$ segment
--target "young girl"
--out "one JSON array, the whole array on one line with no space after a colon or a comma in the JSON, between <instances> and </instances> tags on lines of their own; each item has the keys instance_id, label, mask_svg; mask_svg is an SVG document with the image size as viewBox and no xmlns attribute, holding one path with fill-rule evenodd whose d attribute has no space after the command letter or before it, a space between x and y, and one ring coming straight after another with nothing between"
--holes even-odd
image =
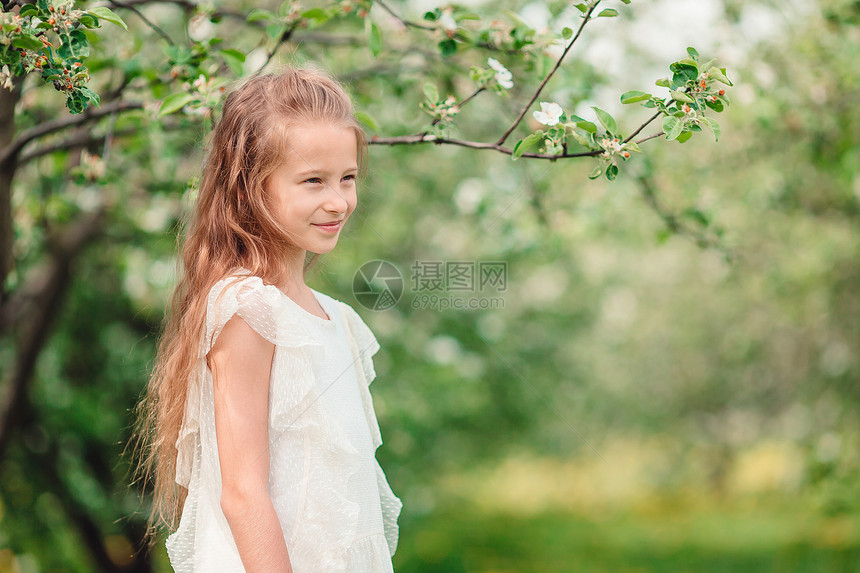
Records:
<instances>
[{"instance_id":1,"label":"young girl","mask_svg":"<svg viewBox=\"0 0 860 573\"><path fill-rule=\"evenodd\" d=\"M368 387L375 375L371 357L380 348L370 329L350 306L305 285L306 254L331 252L357 201L356 181L366 156L366 142L344 89L326 73L309 69L289 69L281 74L254 77L227 96L204 167L199 194L182 250L183 270L141 414L145 453L144 476L152 476L155 494L149 534L161 523L174 530L165 544L176 573L391 572L401 506L374 455L382 441Z\"/></svg>"}]
</instances>

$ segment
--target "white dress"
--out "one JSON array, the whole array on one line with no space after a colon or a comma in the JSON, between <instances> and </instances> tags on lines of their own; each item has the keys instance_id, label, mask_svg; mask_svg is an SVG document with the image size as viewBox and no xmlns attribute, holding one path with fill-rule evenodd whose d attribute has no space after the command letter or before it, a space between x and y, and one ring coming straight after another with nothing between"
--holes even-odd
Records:
<instances>
[{"instance_id":1,"label":"white dress","mask_svg":"<svg viewBox=\"0 0 860 573\"><path fill-rule=\"evenodd\" d=\"M269 418L270 492L286 541L294 573L391 573L398 537L397 519L403 504L391 490L374 453L382 442L368 386L375 376L371 357L380 347L369 328L351 306L316 291L312 291L331 320L326 320L309 313L275 287L243 272L240 276L222 280L212 288L208 300L206 332L198 359L197 375L190 384L182 428L177 443L177 483L189 489L179 527L165 543L175 573L244 572L229 526L220 508L220 472L215 436L212 376L204 359L224 325L235 314L243 318L255 331L275 345L270 382Z\"/></svg>"}]
</instances>

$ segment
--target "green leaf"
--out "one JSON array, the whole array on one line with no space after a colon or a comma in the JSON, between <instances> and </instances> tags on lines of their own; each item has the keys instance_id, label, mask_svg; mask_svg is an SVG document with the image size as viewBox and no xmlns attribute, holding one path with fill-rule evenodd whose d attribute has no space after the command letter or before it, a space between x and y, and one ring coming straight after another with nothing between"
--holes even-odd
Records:
<instances>
[{"instance_id":1,"label":"green leaf","mask_svg":"<svg viewBox=\"0 0 860 573\"><path fill-rule=\"evenodd\" d=\"M544 139L544 134L542 131L538 131L527 136L515 144L512 154L512 159L516 160L518 158L525 152L537 146Z\"/></svg>"},{"instance_id":2,"label":"green leaf","mask_svg":"<svg viewBox=\"0 0 860 573\"><path fill-rule=\"evenodd\" d=\"M566 27L562 29L562 35L563 39L567 40L571 38L573 34L572 28Z\"/></svg>"},{"instance_id":3,"label":"green leaf","mask_svg":"<svg viewBox=\"0 0 860 573\"><path fill-rule=\"evenodd\" d=\"M90 29L99 27L98 19L90 14L85 13L80 16L79 21L82 25Z\"/></svg>"},{"instance_id":4,"label":"green leaf","mask_svg":"<svg viewBox=\"0 0 860 573\"><path fill-rule=\"evenodd\" d=\"M607 112L601 109L596 107L592 107L596 114L600 122L609 133L616 134L617 132L617 126L616 122L612 116Z\"/></svg>"},{"instance_id":5,"label":"green leaf","mask_svg":"<svg viewBox=\"0 0 860 573\"><path fill-rule=\"evenodd\" d=\"M24 17L31 15L38 15L39 11L37 7L31 4L26 4L20 8L19 12L19 16Z\"/></svg>"},{"instance_id":6,"label":"green leaf","mask_svg":"<svg viewBox=\"0 0 860 573\"><path fill-rule=\"evenodd\" d=\"M687 52L693 60L698 60L699 56L699 54L696 49L692 47L687 47Z\"/></svg>"},{"instance_id":7,"label":"green leaf","mask_svg":"<svg viewBox=\"0 0 860 573\"><path fill-rule=\"evenodd\" d=\"M112 23L122 28L126 31L128 31L128 27L121 17L116 14L108 8L104 7L95 7L88 10L88 13L98 18Z\"/></svg>"},{"instance_id":8,"label":"green leaf","mask_svg":"<svg viewBox=\"0 0 860 573\"><path fill-rule=\"evenodd\" d=\"M274 14L266 10L262 9L255 9L250 12L246 18L246 21L250 23L263 20L271 20L275 19Z\"/></svg>"},{"instance_id":9,"label":"green leaf","mask_svg":"<svg viewBox=\"0 0 860 573\"><path fill-rule=\"evenodd\" d=\"M590 133L596 133L597 129L596 125L592 122L586 120L576 115L571 114L568 119L569 121L565 124L569 127L578 127Z\"/></svg>"},{"instance_id":10,"label":"green leaf","mask_svg":"<svg viewBox=\"0 0 860 573\"><path fill-rule=\"evenodd\" d=\"M379 127L377 121L371 116L365 112L357 111L354 115L357 120L365 125L372 130L378 131Z\"/></svg>"},{"instance_id":11,"label":"green leaf","mask_svg":"<svg viewBox=\"0 0 860 573\"><path fill-rule=\"evenodd\" d=\"M159 110L159 116L163 116L171 114L181 109L190 102L194 100L194 98L191 94L183 92L172 94L164 99Z\"/></svg>"},{"instance_id":12,"label":"green leaf","mask_svg":"<svg viewBox=\"0 0 860 573\"><path fill-rule=\"evenodd\" d=\"M578 9L580 12L584 14L588 12L588 6L584 3L579 3L574 6L574 7Z\"/></svg>"},{"instance_id":13,"label":"green leaf","mask_svg":"<svg viewBox=\"0 0 860 573\"><path fill-rule=\"evenodd\" d=\"M375 59L377 57L383 48L382 33L379 27L368 18L365 18L365 30L367 38L368 48Z\"/></svg>"},{"instance_id":14,"label":"green leaf","mask_svg":"<svg viewBox=\"0 0 860 573\"><path fill-rule=\"evenodd\" d=\"M631 90L621 95L621 104L630 104L648 100L652 97L651 94L642 91L636 90Z\"/></svg>"},{"instance_id":15,"label":"green leaf","mask_svg":"<svg viewBox=\"0 0 860 573\"><path fill-rule=\"evenodd\" d=\"M219 51L224 55L232 58L240 62L244 63L246 58L245 54L244 54L238 50L234 49L223 49Z\"/></svg>"},{"instance_id":16,"label":"green leaf","mask_svg":"<svg viewBox=\"0 0 860 573\"><path fill-rule=\"evenodd\" d=\"M680 143L684 143L691 138L693 134L692 133L691 131L685 131L687 132L682 132L676 139L676 141Z\"/></svg>"},{"instance_id":17,"label":"green leaf","mask_svg":"<svg viewBox=\"0 0 860 573\"><path fill-rule=\"evenodd\" d=\"M698 71L698 63L696 60L689 58L685 58L681 60L677 63L681 64L694 68Z\"/></svg>"},{"instance_id":18,"label":"green leaf","mask_svg":"<svg viewBox=\"0 0 860 573\"><path fill-rule=\"evenodd\" d=\"M617 177L619 170L618 166L614 164L611 164L607 166L605 173L606 178L610 181L614 181Z\"/></svg>"},{"instance_id":19,"label":"green leaf","mask_svg":"<svg viewBox=\"0 0 860 573\"><path fill-rule=\"evenodd\" d=\"M719 99L713 101L706 101L706 106L718 113L722 112L724 110L724 106L723 102Z\"/></svg>"},{"instance_id":20,"label":"green leaf","mask_svg":"<svg viewBox=\"0 0 860 573\"><path fill-rule=\"evenodd\" d=\"M693 103L694 100L682 92L674 90L671 90L670 93L674 100L686 103Z\"/></svg>"},{"instance_id":21,"label":"green leaf","mask_svg":"<svg viewBox=\"0 0 860 573\"><path fill-rule=\"evenodd\" d=\"M580 133L576 131L571 131L566 135L574 138L579 144L586 148L591 149L592 145L591 141Z\"/></svg>"},{"instance_id":22,"label":"green leaf","mask_svg":"<svg viewBox=\"0 0 860 573\"><path fill-rule=\"evenodd\" d=\"M39 50L43 47L43 43L35 37L23 34L12 39L12 46L23 49L32 50Z\"/></svg>"},{"instance_id":23,"label":"green leaf","mask_svg":"<svg viewBox=\"0 0 860 573\"><path fill-rule=\"evenodd\" d=\"M597 127L594 123L589 121L584 120L582 121L577 121L576 126L590 133L597 133Z\"/></svg>"},{"instance_id":24,"label":"green leaf","mask_svg":"<svg viewBox=\"0 0 860 573\"><path fill-rule=\"evenodd\" d=\"M631 0L621 0L625 5L629 5L631 2Z\"/></svg>"},{"instance_id":25,"label":"green leaf","mask_svg":"<svg viewBox=\"0 0 860 573\"><path fill-rule=\"evenodd\" d=\"M277 40L281 38L286 30L285 26L279 23L273 23L266 26L266 32L269 37L274 40Z\"/></svg>"},{"instance_id":26,"label":"green leaf","mask_svg":"<svg viewBox=\"0 0 860 573\"><path fill-rule=\"evenodd\" d=\"M618 16L618 11L614 9L610 8L601 11L598 15L598 17L614 17Z\"/></svg>"},{"instance_id":27,"label":"green leaf","mask_svg":"<svg viewBox=\"0 0 860 573\"><path fill-rule=\"evenodd\" d=\"M233 73L238 76L242 76L244 69L243 63L244 64L246 57L242 52L234 49L222 49L220 52Z\"/></svg>"},{"instance_id":28,"label":"green leaf","mask_svg":"<svg viewBox=\"0 0 860 573\"><path fill-rule=\"evenodd\" d=\"M301 18L305 20L309 20L313 21L316 26L320 25L328 21L331 17L328 11L319 8L312 8L307 10L301 14Z\"/></svg>"},{"instance_id":29,"label":"green leaf","mask_svg":"<svg viewBox=\"0 0 860 573\"><path fill-rule=\"evenodd\" d=\"M435 85L430 83L424 84L423 90L425 97L429 102L434 104L439 101L439 96L438 91Z\"/></svg>"},{"instance_id":30,"label":"green leaf","mask_svg":"<svg viewBox=\"0 0 860 573\"><path fill-rule=\"evenodd\" d=\"M438 45L440 52L443 57L447 57L453 55L457 50L457 44L455 40L450 38L440 41Z\"/></svg>"},{"instance_id":31,"label":"green leaf","mask_svg":"<svg viewBox=\"0 0 860 573\"><path fill-rule=\"evenodd\" d=\"M670 82L669 82L668 78L661 78L661 79L656 80L655 85L661 87L670 88L671 86Z\"/></svg>"},{"instance_id":32,"label":"green leaf","mask_svg":"<svg viewBox=\"0 0 860 573\"><path fill-rule=\"evenodd\" d=\"M67 35L61 35L62 45L58 48L57 52L60 57L64 59L79 58L85 58L89 56L89 45L87 37L82 30L73 30Z\"/></svg>"},{"instance_id":33,"label":"green leaf","mask_svg":"<svg viewBox=\"0 0 860 573\"><path fill-rule=\"evenodd\" d=\"M83 112L85 108L85 100L78 94L74 92L68 94L66 101L66 105L69 110L71 114L79 114Z\"/></svg>"},{"instance_id":34,"label":"green leaf","mask_svg":"<svg viewBox=\"0 0 860 573\"><path fill-rule=\"evenodd\" d=\"M670 65L670 69L673 73L672 84L675 88L683 87L687 81L695 81L698 76L698 67L685 64L679 62L675 62Z\"/></svg>"},{"instance_id":35,"label":"green leaf","mask_svg":"<svg viewBox=\"0 0 860 573\"><path fill-rule=\"evenodd\" d=\"M697 222L705 227L709 226L710 220L708 216L700 210L696 208L688 208L683 212L684 216Z\"/></svg>"},{"instance_id":36,"label":"green leaf","mask_svg":"<svg viewBox=\"0 0 860 573\"><path fill-rule=\"evenodd\" d=\"M662 121L662 128L666 136L666 140L672 140L678 137L681 133L683 129L683 122L674 116L665 116Z\"/></svg>"},{"instance_id":37,"label":"green leaf","mask_svg":"<svg viewBox=\"0 0 860 573\"><path fill-rule=\"evenodd\" d=\"M719 123L715 120L709 117L705 117L701 119L703 119L707 125L714 133L715 141L718 141L721 133L721 127Z\"/></svg>"},{"instance_id":38,"label":"green leaf","mask_svg":"<svg viewBox=\"0 0 860 573\"><path fill-rule=\"evenodd\" d=\"M725 74L725 68L713 68L708 71L712 79L729 86L733 86L733 83L729 80Z\"/></svg>"},{"instance_id":39,"label":"green leaf","mask_svg":"<svg viewBox=\"0 0 860 573\"><path fill-rule=\"evenodd\" d=\"M588 176L589 179L595 179L599 177L603 172L603 168L601 164L598 164L591 172Z\"/></svg>"},{"instance_id":40,"label":"green leaf","mask_svg":"<svg viewBox=\"0 0 860 573\"><path fill-rule=\"evenodd\" d=\"M98 107L100 103L100 99L99 95L88 88L84 87L80 87L78 91L83 96L91 103Z\"/></svg>"}]
</instances>

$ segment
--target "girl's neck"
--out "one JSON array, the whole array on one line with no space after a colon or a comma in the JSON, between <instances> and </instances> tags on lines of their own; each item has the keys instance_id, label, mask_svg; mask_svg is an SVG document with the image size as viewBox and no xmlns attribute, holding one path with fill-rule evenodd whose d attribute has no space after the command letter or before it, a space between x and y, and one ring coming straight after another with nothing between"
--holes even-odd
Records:
<instances>
[{"instance_id":1,"label":"girl's neck","mask_svg":"<svg viewBox=\"0 0 860 573\"><path fill-rule=\"evenodd\" d=\"M307 251L303 249L298 252L290 253L287 257L285 264L286 275L277 286L285 293L292 298L296 295L307 294L310 290L304 279L304 266L307 255Z\"/></svg>"}]
</instances>

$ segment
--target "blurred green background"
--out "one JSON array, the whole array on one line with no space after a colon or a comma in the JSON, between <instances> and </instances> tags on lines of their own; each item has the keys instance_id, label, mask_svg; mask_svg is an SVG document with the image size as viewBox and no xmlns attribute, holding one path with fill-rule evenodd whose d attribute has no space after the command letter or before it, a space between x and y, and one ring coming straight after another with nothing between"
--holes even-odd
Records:
<instances>
[{"instance_id":1,"label":"blurred green background","mask_svg":"<svg viewBox=\"0 0 860 573\"><path fill-rule=\"evenodd\" d=\"M626 6L619 17L587 29L576 52L541 98L587 114L590 104L607 108L632 129L648 117L648 110L613 103L627 89L648 89L691 44L730 68L732 105L719 117L724 133L717 144L707 132L683 143L650 140L613 183L587 180L593 160L537 162L455 147L371 147L370 174L361 189L358 208L335 251L323 257L309 279L310 286L355 306L381 342L372 389L384 442L377 455L403 505L395 570L411 572L860 572L860 105L860 2L843 0L803 2L669 0ZM76 258L66 297L38 361L0 463L0 572L169 571L162 544L150 558L131 558L147 504L128 484L127 460L120 455L130 432L130 411L146 382L166 298L173 284L176 222L199 164L205 124L183 116L167 127L141 112L117 119L118 139L100 186L77 182L67 166L77 158L72 151L44 155L17 172L13 192L16 267L7 282L15 289L38 263L47 240L43 221L72 219L100 194L113 196L104 231ZM312 41L281 52L280 61L320 60L351 85L358 108L378 120L380 135L413 133L428 123L416 108L427 76L463 97L469 81L449 62L409 48L371 63L365 51ZM503 300L500 308L465 310L421 308L410 278L415 261L506 261L508 286L503 292L446 292L444 297ZM516 88L508 99L484 93L458 120L465 138L491 141L534 91L527 69L511 58ZM405 277L404 295L393 308L377 312L360 306L351 291L359 266L376 258L394 263ZM146 48L145 26L127 15L134 34L100 46L103 69L146 65L164 56ZM565 4L473 4L488 13L508 6L534 26L555 26ZM58 104L57 94L25 85L20 125L36 125ZM184 34L165 5L152 12L169 33ZM413 20L436 3L391 3ZM373 8L391 45L410 42ZM15 339L0 339L0 365L13 362Z\"/></svg>"}]
</instances>

